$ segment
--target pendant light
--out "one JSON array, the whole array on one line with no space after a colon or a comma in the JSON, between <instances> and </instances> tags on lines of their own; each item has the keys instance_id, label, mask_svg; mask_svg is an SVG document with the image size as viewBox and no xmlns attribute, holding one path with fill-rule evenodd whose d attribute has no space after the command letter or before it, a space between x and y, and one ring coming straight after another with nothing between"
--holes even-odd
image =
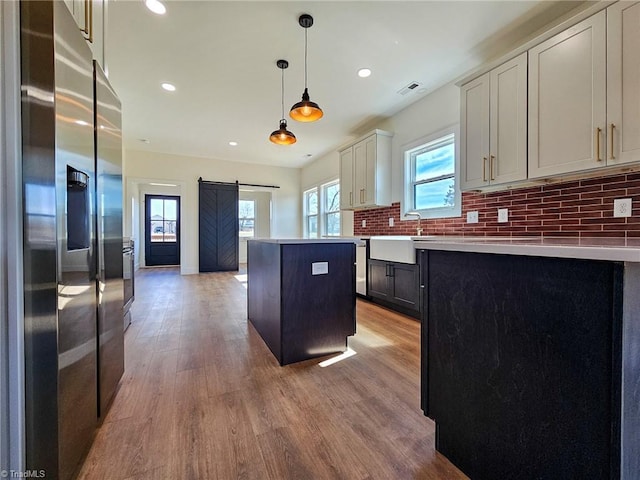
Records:
<instances>
[{"instance_id":1,"label":"pendant light","mask_svg":"<svg viewBox=\"0 0 640 480\"><path fill-rule=\"evenodd\" d=\"M307 31L313 24L313 17L308 14L302 14L299 18L299 23L305 30L305 47L304 66L305 86L301 101L292 106L290 112L290 117L296 121L305 122L311 122L319 120L323 116L323 112L317 103L310 101L307 85Z\"/></svg>"},{"instance_id":2,"label":"pendant light","mask_svg":"<svg viewBox=\"0 0 640 480\"><path fill-rule=\"evenodd\" d=\"M281 145L290 145L296 143L297 139L293 133L287 130L287 123L284 117L284 70L289 67L288 61L280 59L275 64L282 70L281 83L281 96L282 116L278 130L272 132L269 138L271 142Z\"/></svg>"}]
</instances>

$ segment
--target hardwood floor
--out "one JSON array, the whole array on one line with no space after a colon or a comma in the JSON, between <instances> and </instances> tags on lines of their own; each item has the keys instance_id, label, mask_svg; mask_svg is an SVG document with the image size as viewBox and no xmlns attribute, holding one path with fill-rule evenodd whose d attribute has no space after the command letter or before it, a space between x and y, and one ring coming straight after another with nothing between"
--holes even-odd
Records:
<instances>
[{"instance_id":1,"label":"hardwood floor","mask_svg":"<svg viewBox=\"0 0 640 480\"><path fill-rule=\"evenodd\" d=\"M318 364L323 358L281 367L246 318L246 277L233 272L182 276L172 267L136 271L136 298L132 310L133 322L125 334L126 368L119 391L78 476L80 480L292 479L297 480L326 479L462 479L467 478L434 449L434 424L420 412L419 383L419 323L366 302L357 301L357 334L349 339L349 346L358 353L323 369Z\"/></svg>"}]
</instances>

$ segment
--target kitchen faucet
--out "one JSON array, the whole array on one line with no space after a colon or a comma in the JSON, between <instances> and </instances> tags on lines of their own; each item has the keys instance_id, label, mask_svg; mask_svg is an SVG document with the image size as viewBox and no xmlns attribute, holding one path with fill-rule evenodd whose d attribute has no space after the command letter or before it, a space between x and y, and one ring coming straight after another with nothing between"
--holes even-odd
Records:
<instances>
[{"instance_id":1,"label":"kitchen faucet","mask_svg":"<svg viewBox=\"0 0 640 480\"><path fill-rule=\"evenodd\" d=\"M418 217L418 221L417 234L419 236L423 235L422 234L423 229L421 227L421 218L422 220L421 214L417 211L410 211L405 213L405 217L410 216L416 216Z\"/></svg>"}]
</instances>

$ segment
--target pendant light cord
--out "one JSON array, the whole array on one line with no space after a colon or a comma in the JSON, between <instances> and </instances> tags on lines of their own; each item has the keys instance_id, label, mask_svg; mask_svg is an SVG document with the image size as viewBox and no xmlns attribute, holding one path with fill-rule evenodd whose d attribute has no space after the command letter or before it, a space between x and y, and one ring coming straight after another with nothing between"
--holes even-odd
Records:
<instances>
[{"instance_id":1,"label":"pendant light cord","mask_svg":"<svg viewBox=\"0 0 640 480\"><path fill-rule=\"evenodd\" d=\"M284 68L281 68L281 109L282 115L281 119L285 120L284 119L284 72Z\"/></svg>"},{"instance_id":2,"label":"pendant light cord","mask_svg":"<svg viewBox=\"0 0 640 480\"><path fill-rule=\"evenodd\" d=\"M307 38L307 34L308 28L304 28L305 36L305 49L304 62L305 82L305 90L307 87L307 47L308 43Z\"/></svg>"}]
</instances>

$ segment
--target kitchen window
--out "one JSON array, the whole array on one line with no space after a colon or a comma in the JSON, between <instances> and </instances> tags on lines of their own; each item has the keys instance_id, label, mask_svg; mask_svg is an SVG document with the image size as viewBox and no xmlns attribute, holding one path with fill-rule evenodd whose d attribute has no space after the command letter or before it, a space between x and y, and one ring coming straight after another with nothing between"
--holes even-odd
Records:
<instances>
[{"instance_id":1,"label":"kitchen window","mask_svg":"<svg viewBox=\"0 0 640 480\"><path fill-rule=\"evenodd\" d=\"M403 212L416 211L420 213L423 218L438 218L459 216L461 212L461 198L458 179L458 158L456 146L456 128L449 128L426 137L405 147L405 190Z\"/></svg>"},{"instance_id":2,"label":"kitchen window","mask_svg":"<svg viewBox=\"0 0 640 480\"><path fill-rule=\"evenodd\" d=\"M255 237L255 200L239 200L239 238L251 238Z\"/></svg>"},{"instance_id":3,"label":"kitchen window","mask_svg":"<svg viewBox=\"0 0 640 480\"><path fill-rule=\"evenodd\" d=\"M305 236L309 238L318 238L318 188L314 188L304 192L304 207L305 229Z\"/></svg>"},{"instance_id":4,"label":"kitchen window","mask_svg":"<svg viewBox=\"0 0 640 480\"><path fill-rule=\"evenodd\" d=\"M335 181L324 185L323 184L322 189L324 201L323 217L324 221L323 228L323 233L329 236L340 236L340 186L339 181Z\"/></svg>"},{"instance_id":5,"label":"kitchen window","mask_svg":"<svg viewBox=\"0 0 640 480\"><path fill-rule=\"evenodd\" d=\"M304 191L303 198L304 236L308 238L317 238L321 236L339 236L341 232L340 193L340 184L339 179L333 179L325 183L320 183L315 186Z\"/></svg>"}]
</instances>

